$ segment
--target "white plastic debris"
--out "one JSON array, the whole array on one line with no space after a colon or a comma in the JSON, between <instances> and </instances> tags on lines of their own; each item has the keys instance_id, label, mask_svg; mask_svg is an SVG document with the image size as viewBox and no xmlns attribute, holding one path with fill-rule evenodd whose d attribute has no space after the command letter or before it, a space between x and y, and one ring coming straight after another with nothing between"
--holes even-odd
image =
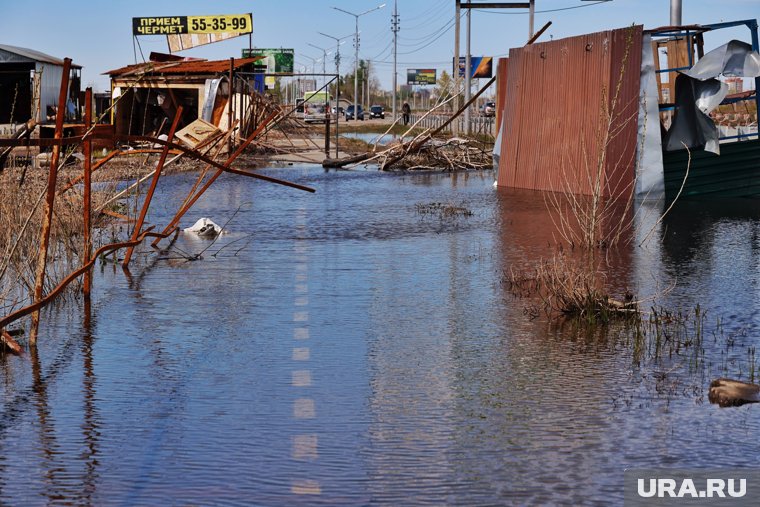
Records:
<instances>
[{"instance_id":1,"label":"white plastic debris","mask_svg":"<svg viewBox=\"0 0 760 507\"><path fill-rule=\"evenodd\" d=\"M204 217L197 220L193 226L184 229L184 232L192 232L201 237L215 237L222 232L222 228L210 219Z\"/></svg>"}]
</instances>

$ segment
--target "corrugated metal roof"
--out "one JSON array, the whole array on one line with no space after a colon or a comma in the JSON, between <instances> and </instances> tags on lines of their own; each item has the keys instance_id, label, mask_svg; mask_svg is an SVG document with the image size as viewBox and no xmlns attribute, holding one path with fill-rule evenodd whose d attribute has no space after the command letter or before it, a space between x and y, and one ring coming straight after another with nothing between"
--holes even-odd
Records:
<instances>
[{"instance_id":1,"label":"corrugated metal roof","mask_svg":"<svg viewBox=\"0 0 760 507\"><path fill-rule=\"evenodd\" d=\"M535 44L510 50L504 108L504 127L498 181L499 186L592 195L597 173L599 169L604 196L617 196L632 192L634 173L642 34L642 27L638 26ZM611 130L616 136L605 140L604 134L608 130L602 114L603 104L608 109L619 83L620 87ZM604 157L601 171L598 165L600 152ZM622 64L626 51L628 52L624 70Z\"/></svg>"},{"instance_id":2,"label":"corrugated metal roof","mask_svg":"<svg viewBox=\"0 0 760 507\"><path fill-rule=\"evenodd\" d=\"M3 44L0 44L0 50L8 52L33 61L53 64L63 66L64 62L63 60L32 49ZM72 63L72 67L77 68L81 68L81 66Z\"/></svg>"},{"instance_id":3,"label":"corrugated metal roof","mask_svg":"<svg viewBox=\"0 0 760 507\"><path fill-rule=\"evenodd\" d=\"M217 74L229 71L230 65L230 60L216 60L212 61L206 60L182 61L178 62L150 62L139 64L135 64L112 70L104 73L113 77L142 73L150 73L162 75L203 74ZM234 68L238 69L244 66L265 58L264 56L257 56L255 57L234 59Z\"/></svg>"}]
</instances>

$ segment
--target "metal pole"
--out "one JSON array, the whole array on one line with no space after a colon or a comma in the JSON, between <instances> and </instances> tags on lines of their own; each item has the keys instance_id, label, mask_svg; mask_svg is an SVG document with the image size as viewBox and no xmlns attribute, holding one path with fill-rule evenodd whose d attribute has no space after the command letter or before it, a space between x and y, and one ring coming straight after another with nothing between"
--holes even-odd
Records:
<instances>
[{"instance_id":1,"label":"metal pole","mask_svg":"<svg viewBox=\"0 0 760 507\"><path fill-rule=\"evenodd\" d=\"M166 144L163 149L155 171L148 191L144 200L140 215L136 223L132 234L131 241L136 241L141 233L141 229L147 214L148 210L165 162L170 146ZM179 106L175 114L175 117L168 134L168 141L172 142L182 114L182 106ZM134 246L130 246L126 252L122 265L126 270L131 259L134 250Z\"/></svg>"},{"instance_id":2,"label":"metal pole","mask_svg":"<svg viewBox=\"0 0 760 507\"><path fill-rule=\"evenodd\" d=\"M465 67L465 103L469 102L471 93L471 81L472 77L471 66L471 15L472 9L467 9L467 16L466 52ZM471 133L470 118L470 109L469 107L464 111L465 133L469 135Z\"/></svg>"},{"instance_id":3,"label":"metal pole","mask_svg":"<svg viewBox=\"0 0 760 507\"><path fill-rule=\"evenodd\" d=\"M336 107L335 132L335 155L336 159L339 158L339 121L340 113L339 109L340 105L340 55L339 51L340 43L338 39L336 39L336 60L335 58L336 66L336 102L335 109Z\"/></svg>"},{"instance_id":4,"label":"metal pole","mask_svg":"<svg viewBox=\"0 0 760 507\"><path fill-rule=\"evenodd\" d=\"M459 58L460 36L460 0L456 0L455 9L455 36L454 59L454 93L456 94L454 102L454 107L457 112L460 108L459 91ZM458 134L458 122L453 122L451 128L453 136Z\"/></svg>"},{"instance_id":5,"label":"metal pole","mask_svg":"<svg viewBox=\"0 0 760 507\"><path fill-rule=\"evenodd\" d=\"M359 16L355 14L355 19L356 23L355 28L355 68L354 91L354 113L353 118L358 121L358 77L359 55L359 39L358 22Z\"/></svg>"},{"instance_id":6,"label":"metal pole","mask_svg":"<svg viewBox=\"0 0 760 507\"><path fill-rule=\"evenodd\" d=\"M399 26L397 6L397 0L394 0L394 11L392 25L394 50L393 48L393 89L392 112L393 122L397 122L397 48L397 34L399 30Z\"/></svg>"},{"instance_id":7,"label":"metal pole","mask_svg":"<svg viewBox=\"0 0 760 507\"><path fill-rule=\"evenodd\" d=\"M365 72L364 74L366 91L366 104L365 111L368 111L371 105L370 88L370 59L368 59L366 63Z\"/></svg>"},{"instance_id":8,"label":"metal pole","mask_svg":"<svg viewBox=\"0 0 760 507\"><path fill-rule=\"evenodd\" d=\"M670 26L682 26L682 0L670 0Z\"/></svg>"},{"instance_id":9,"label":"metal pole","mask_svg":"<svg viewBox=\"0 0 760 507\"><path fill-rule=\"evenodd\" d=\"M92 163L92 140L86 139L83 146L84 154L84 192L83 199L84 203L83 244L83 264L87 264L91 257L92 246L91 235L91 185ZM85 95L85 115L84 119L85 131L89 133L92 126L92 87L87 87ZM85 302L89 302L91 291L92 274L91 270L87 270L84 274L83 285L83 294Z\"/></svg>"},{"instance_id":10,"label":"metal pole","mask_svg":"<svg viewBox=\"0 0 760 507\"><path fill-rule=\"evenodd\" d=\"M535 4L535 0L530 0L529 5L529 38L530 40L533 36L534 32L534 22Z\"/></svg>"},{"instance_id":11,"label":"metal pole","mask_svg":"<svg viewBox=\"0 0 760 507\"><path fill-rule=\"evenodd\" d=\"M229 92L228 97L228 129L232 129L233 108L234 86L234 57L230 57L229 80L229 84L228 88ZM231 152L234 146L234 140L232 134L229 137L229 151ZM169 136L169 140L173 139Z\"/></svg>"},{"instance_id":12,"label":"metal pole","mask_svg":"<svg viewBox=\"0 0 760 507\"><path fill-rule=\"evenodd\" d=\"M51 162L47 186L46 202L41 229L38 258L35 275L34 299L35 303L42 299L42 293L45 277L48 250L55 198L55 191L60 153L62 146L54 145L52 151ZM56 118L54 138L59 141L63 136L63 126L66 108L71 62L71 58L65 58L63 67ZM39 310L32 313L29 343L33 348L36 344L39 322Z\"/></svg>"}]
</instances>

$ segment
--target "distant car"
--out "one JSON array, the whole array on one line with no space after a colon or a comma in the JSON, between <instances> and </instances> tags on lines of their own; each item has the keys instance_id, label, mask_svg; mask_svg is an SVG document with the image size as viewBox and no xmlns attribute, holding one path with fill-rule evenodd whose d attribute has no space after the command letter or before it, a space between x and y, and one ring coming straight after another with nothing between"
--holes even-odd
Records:
<instances>
[{"instance_id":1,"label":"distant car","mask_svg":"<svg viewBox=\"0 0 760 507\"><path fill-rule=\"evenodd\" d=\"M384 110L383 106L377 105L373 105L370 109L370 113L369 115L370 119L377 118L385 119L384 118Z\"/></svg>"},{"instance_id":2,"label":"distant car","mask_svg":"<svg viewBox=\"0 0 760 507\"><path fill-rule=\"evenodd\" d=\"M331 111L333 115L343 115L344 113L345 112L343 107L342 106L338 107L334 106Z\"/></svg>"},{"instance_id":3,"label":"distant car","mask_svg":"<svg viewBox=\"0 0 760 507\"><path fill-rule=\"evenodd\" d=\"M495 109L496 107L495 102L487 102L481 106L481 112L483 116L487 117L491 117L495 116Z\"/></svg>"},{"instance_id":4,"label":"distant car","mask_svg":"<svg viewBox=\"0 0 760 507\"><path fill-rule=\"evenodd\" d=\"M348 121L354 119L354 105L349 105L345 112L345 120ZM364 113L363 109L361 105L358 105L358 112L356 116L358 120L364 121Z\"/></svg>"},{"instance_id":5,"label":"distant car","mask_svg":"<svg viewBox=\"0 0 760 507\"><path fill-rule=\"evenodd\" d=\"M304 104L304 114L303 118L306 123L320 122L323 123L327 120L327 107L323 104L310 104L306 102Z\"/></svg>"}]
</instances>

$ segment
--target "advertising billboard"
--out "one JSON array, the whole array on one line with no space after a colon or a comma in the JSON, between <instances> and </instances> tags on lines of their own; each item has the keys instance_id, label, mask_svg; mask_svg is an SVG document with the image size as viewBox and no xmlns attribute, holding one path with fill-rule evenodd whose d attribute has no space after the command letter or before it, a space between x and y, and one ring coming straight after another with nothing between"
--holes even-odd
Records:
<instances>
[{"instance_id":1,"label":"advertising billboard","mask_svg":"<svg viewBox=\"0 0 760 507\"><path fill-rule=\"evenodd\" d=\"M436 69L407 69L407 85L435 85L437 81L436 74Z\"/></svg>"},{"instance_id":2,"label":"advertising billboard","mask_svg":"<svg viewBox=\"0 0 760 507\"><path fill-rule=\"evenodd\" d=\"M240 35L252 33L253 29L252 13L247 14L191 16L132 17L133 36L148 35L166 35L170 52L175 52L240 36Z\"/></svg>"},{"instance_id":3,"label":"advertising billboard","mask_svg":"<svg viewBox=\"0 0 760 507\"><path fill-rule=\"evenodd\" d=\"M471 78L491 78L493 73L492 67L493 57L478 57L470 56L471 64ZM459 66L458 70L460 79L465 77L465 69L466 57L459 57Z\"/></svg>"},{"instance_id":4,"label":"advertising billboard","mask_svg":"<svg viewBox=\"0 0 760 507\"><path fill-rule=\"evenodd\" d=\"M138 17L132 18L133 26L133 35L174 35L234 33L238 35L253 33L252 13L245 14L198 16L175 16L153 17Z\"/></svg>"},{"instance_id":5,"label":"advertising billboard","mask_svg":"<svg viewBox=\"0 0 760 507\"><path fill-rule=\"evenodd\" d=\"M265 62L267 66L267 73L293 73L294 69L294 49L272 48L244 48L242 51L242 57L245 58L256 56L263 56L266 58L261 62Z\"/></svg>"}]
</instances>

